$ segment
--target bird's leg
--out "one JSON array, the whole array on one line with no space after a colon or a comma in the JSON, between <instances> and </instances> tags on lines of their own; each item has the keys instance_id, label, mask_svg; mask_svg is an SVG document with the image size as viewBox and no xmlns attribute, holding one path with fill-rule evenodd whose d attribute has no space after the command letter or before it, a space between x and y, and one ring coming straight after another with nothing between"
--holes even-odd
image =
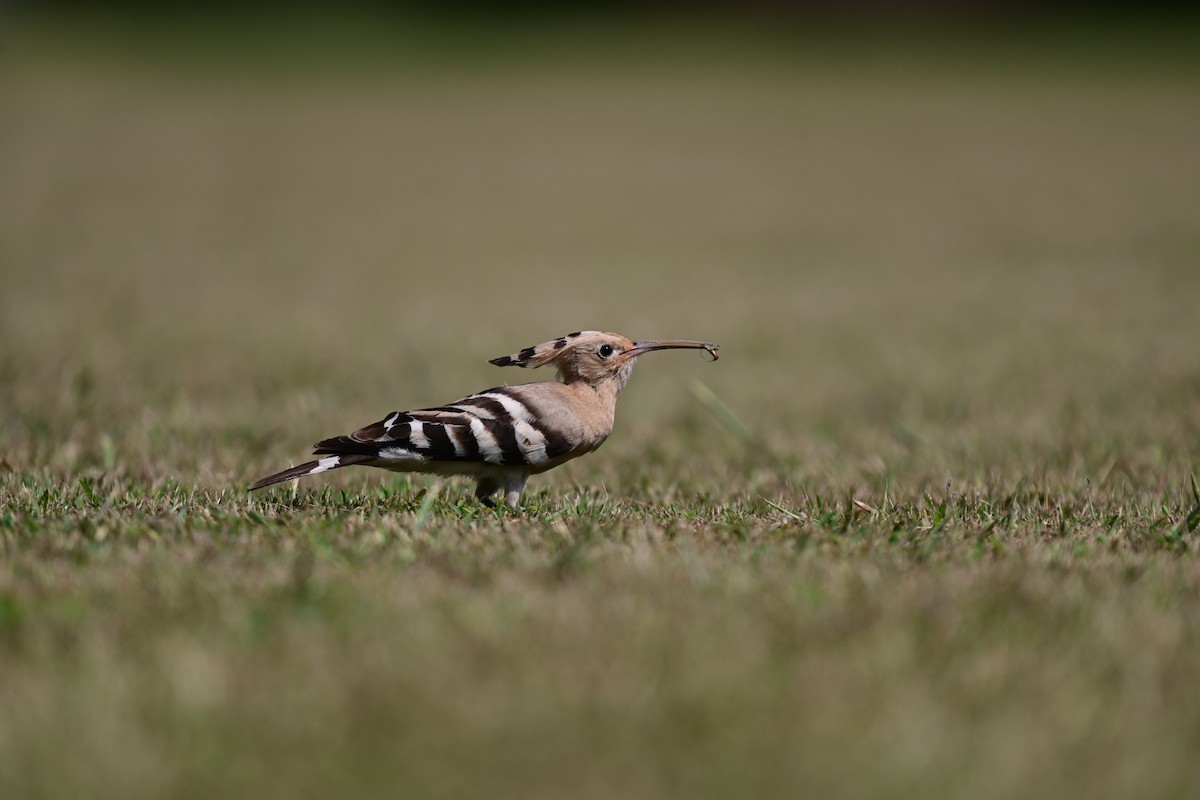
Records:
<instances>
[{"instance_id":1,"label":"bird's leg","mask_svg":"<svg viewBox=\"0 0 1200 800\"><path fill-rule=\"evenodd\" d=\"M504 500L506 505L513 510L520 510L520 505L519 500L525 484L529 476L529 473L513 471L507 474L504 479Z\"/></svg>"},{"instance_id":2,"label":"bird's leg","mask_svg":"<svg viewBox=\"0 0 1200 800\"><path fill-rule=\"evenodd\" d=\"M480 477L477 481L475 496L480 503L489 508L494 508L497 504L490 498L500 487L499 483L492 477Z\"/></svg>"}]
</instances>

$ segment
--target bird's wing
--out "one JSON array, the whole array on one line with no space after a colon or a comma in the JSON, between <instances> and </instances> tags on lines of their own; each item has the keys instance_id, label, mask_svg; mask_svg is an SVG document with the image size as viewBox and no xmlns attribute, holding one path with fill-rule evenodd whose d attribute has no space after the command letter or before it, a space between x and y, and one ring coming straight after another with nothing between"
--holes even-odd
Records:
<instances>
[{"instance_id":1,"label":"bird's wing","mask_svg":"<svg viewBox=\"0 0 1200 800\"><path fill-rule=\"evenodd\" d=\"M320 441L313 448L316 455L363 455L384 463L453 461L486 463L504 466L538 466L569 452L572 446L568 438L539 421L538 409L511 387L498 387L463 398L446 406L391 413L380 421L349 434Z\"/></svg>"}]
</instances>

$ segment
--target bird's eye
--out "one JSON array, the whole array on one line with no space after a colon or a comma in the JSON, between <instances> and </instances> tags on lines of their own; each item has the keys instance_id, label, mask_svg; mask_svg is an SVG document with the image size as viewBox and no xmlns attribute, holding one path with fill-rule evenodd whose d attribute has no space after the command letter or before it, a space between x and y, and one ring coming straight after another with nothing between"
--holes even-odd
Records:
<instances>
[{"instance_id":1,"label":"bird's eye","mask_svg":"<svg viewBox=\"0 0 1200 800\"><path fill-rule=\"evenodd\" d=\"M608 344L600 346L598 353L602 358L606 358L610 356L614 353L614 347Z\"/></svg>"}]
</instances>

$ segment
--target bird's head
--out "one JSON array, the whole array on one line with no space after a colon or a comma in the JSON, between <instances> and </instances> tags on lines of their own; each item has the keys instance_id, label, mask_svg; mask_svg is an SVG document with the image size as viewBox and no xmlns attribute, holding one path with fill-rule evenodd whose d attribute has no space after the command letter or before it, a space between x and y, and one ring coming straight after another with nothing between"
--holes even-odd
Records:
<instances>
[{"instance_id":1,"label":"bird's head","mask_svg":"<svg viewBox=\"0 0 1200 800\"><path fill-rule=\"evenodd\" d=\"M652 350L685 348L705 350L715 361L718 357L720 348L714 343L680 339L632 340L617 333L594 331L583 331L569 334L522 350L514 354L491 359L490 363L500 366L516 366L531 368L554 364L564 382L569 384L581 381L593 385L614 382L620 389L628 379L637 357Z\"/></svg>"}]
</instances>

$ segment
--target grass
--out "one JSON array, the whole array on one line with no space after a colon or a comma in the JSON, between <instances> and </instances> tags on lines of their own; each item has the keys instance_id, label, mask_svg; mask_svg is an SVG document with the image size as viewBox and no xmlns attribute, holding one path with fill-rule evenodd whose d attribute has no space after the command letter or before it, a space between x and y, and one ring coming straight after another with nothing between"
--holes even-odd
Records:
<instances>
[{"instance_id":1,"label":"grass","mask_svg":"<svg viewBox=\"0 0 1200 800\"><path fill-rule=\"evenodd\" d=\"M1200 293L1200 168L1193 141L1200 119L1194 77L1143 64L1136 72L986 68L965 72L807 62L620 66L577 59L559 69L378 67L311 78L40 57L19 47L0 79L0 243L0 795L15 797L563 796L1186 797L1200 789L1200 491L1200 359L1190 299ZM721 362L670 352L644 358L622 401L616 433L600 452L532 481L524 514L478 507L464 483L351 470L252 497L248 482L305 456L309 443L401 408L439 403L526 373L498 373L486 359L580 327L719 341Z\"/></svg>"}]
</instances>

